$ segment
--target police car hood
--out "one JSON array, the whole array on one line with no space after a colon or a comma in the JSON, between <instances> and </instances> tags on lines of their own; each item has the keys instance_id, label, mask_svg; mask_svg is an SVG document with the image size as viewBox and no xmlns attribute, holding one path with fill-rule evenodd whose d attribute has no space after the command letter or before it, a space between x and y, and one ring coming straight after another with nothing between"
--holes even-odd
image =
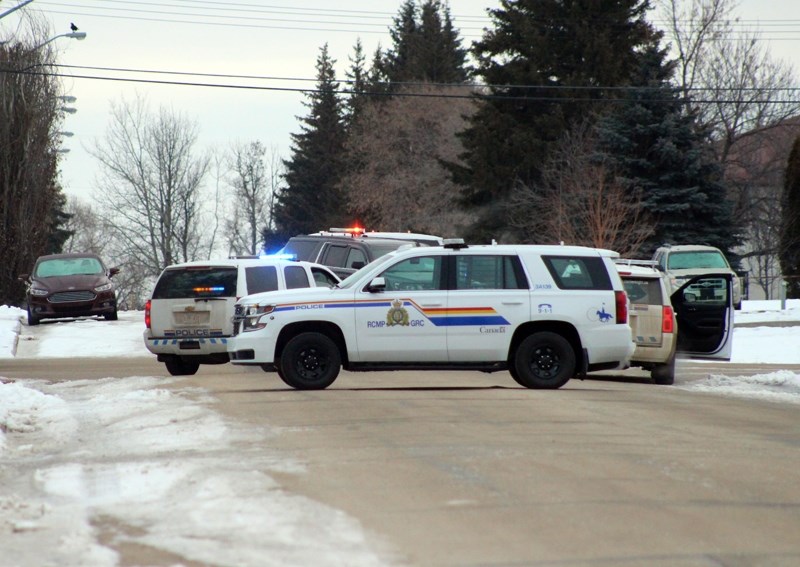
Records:
<instances>
[{"instance_id":1,"label":"police car hood","mask_svg":"<svg viewBox=\"0 0 800 567\"><path fill-rule=\"evenodd\" d=\"M310 287L287 290L279 290L252 294L244 297L237 303L245 305L273 303L285 303L308 300L310 298L316 298L325 299L330 297L336 293L341 293L341 290L324 287Z\"/></svg>"}]
</instances>

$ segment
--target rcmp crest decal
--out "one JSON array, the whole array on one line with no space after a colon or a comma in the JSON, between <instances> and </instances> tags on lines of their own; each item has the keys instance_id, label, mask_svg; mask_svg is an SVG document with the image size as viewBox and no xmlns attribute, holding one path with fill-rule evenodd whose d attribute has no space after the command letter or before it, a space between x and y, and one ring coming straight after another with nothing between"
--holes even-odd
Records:
<instances>
[{"instance_id":1,"label":"rcmp crest decal","mask_svg":"<svg viewBox=\"0 0 800 567\"><path fill-rule=\"evenodd\" d=\"M398 325L405 326L409 326L409 315L406 309L402 306L403 302L396 298L392 303L392 307L387 314L387 326L393 326Z\"/></svg>"}]
</instances>

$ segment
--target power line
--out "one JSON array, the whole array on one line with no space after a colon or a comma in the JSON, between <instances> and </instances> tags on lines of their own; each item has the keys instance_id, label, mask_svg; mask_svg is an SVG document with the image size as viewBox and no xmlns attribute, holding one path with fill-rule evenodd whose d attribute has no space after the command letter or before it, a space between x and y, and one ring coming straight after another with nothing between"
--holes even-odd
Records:
<instances>
[{"instance_id":1,"label":"power line","mask_svg":"<svg viewBox=\"0 0 800 567\"><path fill-rule=\"evenodd\" d=\"M314 88L285 87L198 82L91 75L78 75L55 72L0 70L0 73L13 73L64 78L176 86L216 88L224 88L240 90L291 92L306 94L318 94L325 91ZM629 98L613 98L609 97L595 98L559 96L525 95L509 95L480 93L480 98L487 100L539 102L562 102L600 103L619 102L627 103L638 102ZM474 99L478 93L474 89L471 93L461 94L410 92L375 92L369 91L337 90L338 95L358 95L380 97L432 98L449 99ZM687 100L672 98L650 99L644 102L672 104L684 103L695 104L727 104L742 103L741 99L700 99L694 98ZM564 91L589 89L612 90L628 89L632 91L650 89L646 87L581 87L553 86L550 88ZM749 99L748 103L759 104L800 104L798 99L765 100ZM800 92L800 86L784 89L775 88L767 92ZM529 86L525 87L534 90L548 90L542 87Z\"/></svg>"},{"instance_id":2,"label":"power line","mask_svg":"<svg viewBox=\"0 0 800 567\"><path fill-rule=\"evenodd\" d=\"M419 87L424 86L440 88L463 88L520 89L566 91L598 91L659 92L663 87L634 86L560 85L491 84L470 82L458 83L425 82L415 81L399 82L395 81L384 85L396 87ZM188 76L227 79L265 80L295 82L316 82L317 78L256 75L226 74L202 72L180 71L94 66L59 64L52 64L51 66L66 69L80 69L84 70L163 75ZM675 90L684 90L692 92L724 92L728 91L743 92L800 92L800 87L691 87L684 89L674 86ZM353 84L357 81L338 78L335 82L343 84Z\"/></svg>"}]
</instances>

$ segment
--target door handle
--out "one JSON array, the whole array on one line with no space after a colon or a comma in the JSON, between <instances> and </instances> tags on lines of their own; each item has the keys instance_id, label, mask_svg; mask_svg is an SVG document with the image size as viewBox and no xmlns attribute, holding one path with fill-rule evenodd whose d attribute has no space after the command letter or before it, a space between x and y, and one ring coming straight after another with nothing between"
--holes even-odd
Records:
<instances>
[{"instance_id":1,"label":"door handle","mask_svg":"<svg viewBox=\"0 0 800 567\"><path fill-rule=\"evenodd\" d=\"M422 303L421 305L424 307L441 307L442 305L442 303Z\"/></svg>"}]
</instances>

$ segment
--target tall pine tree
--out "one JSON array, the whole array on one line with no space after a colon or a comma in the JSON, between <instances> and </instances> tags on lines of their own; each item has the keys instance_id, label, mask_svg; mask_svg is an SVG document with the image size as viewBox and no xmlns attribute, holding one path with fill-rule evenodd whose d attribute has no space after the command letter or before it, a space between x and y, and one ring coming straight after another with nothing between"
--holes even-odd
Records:
<instances>
[{"instance_id":1,"label":"tall pine tree","mask_svg":"<svg viewBox=\"0 0 800 567\"><path fill-rule=\"evenodd\" d=\"M800 298L800 138L796 138L791 151L785 176L784 187L782 198L782 218L779 257L781 268L787 287L787 298Z\"/></svg>"},{"instance_id":2,"label":"tall pine tree","mask_svg":"<svg viewBox=\"0 0 800 567\"><path fill-rule=\"evenodd\" d=\"M489 11L494 26L472 48L478 63L478 73L489 86L487 95L481 95L482 103L463 136L465 167L453 167L454 177L463 187L464 205L479 213L479 220L466 237L483 242L493 237L511 239L517 238L508 228L508 196L517 183L534 188L540 181L541 169L550 151L566 130L602 109L601 100L615 96L608 88L629 84L638 64L642 48L659 40L659 35L645 19L650 0L500 0L500 7Z\"/></svg>"},{"instance_id":3,"label":"tall pine tree","mask_svg":"<svg viewBox=\"0 0 800 567\"><path fill-rule=\"evenodd\" d=\"M390 31L392 46L385 55L384 67L389 81L395 84L413 82L464 83L469 77L469 70L466 64L467 50L462 47L458 31L454 28L448 6L439 0L424 0L418 7L415 0L406 0L402 5Z\"/></svg>"},{"instance_id":4,"label":"tall pine tree","mask_svg":"<svg viewBox=\"0 0 800 567\"><path fill-rule=\"evenodd\" d=\"M336 80L334 67L335 61L329 56L327 44L322 47L316 64L317 74L316 90L308 96L310 100L304 104L309 110L309 115L301 119L301 133L292 135L292 157L284 162L286 169L285 178L286 186L277 198L275 220L278 232L289 236L321 230L344 223L347 219L345 202L337 187L340 175L345 131L342 106L339 97L339 84ZM270 241L269 235L265 235L265 240Z\"/></svg>"},{"instance_id":5,"label":"tall pine tree","mask_svg":"<svg viewBox=\"0 0 800 567\"><path fill-rule=\"evenodd\" d=\"M623 178L630 191L641 196L641 205L655 224L653 234L642 247L641 254L648 257L660 244L705 244L719 247L730 257L735 257L732 249L740 243L737 227L733 226L731 205L727 198L721 170L696 115L687 111L679 89L670 84L674 68L667 60L666 51L650 45L642 53L639 69L630 87L617 94L619 99L597 123L598 143L607 163L611 163Z\"/></svg>"}]
</instances>

